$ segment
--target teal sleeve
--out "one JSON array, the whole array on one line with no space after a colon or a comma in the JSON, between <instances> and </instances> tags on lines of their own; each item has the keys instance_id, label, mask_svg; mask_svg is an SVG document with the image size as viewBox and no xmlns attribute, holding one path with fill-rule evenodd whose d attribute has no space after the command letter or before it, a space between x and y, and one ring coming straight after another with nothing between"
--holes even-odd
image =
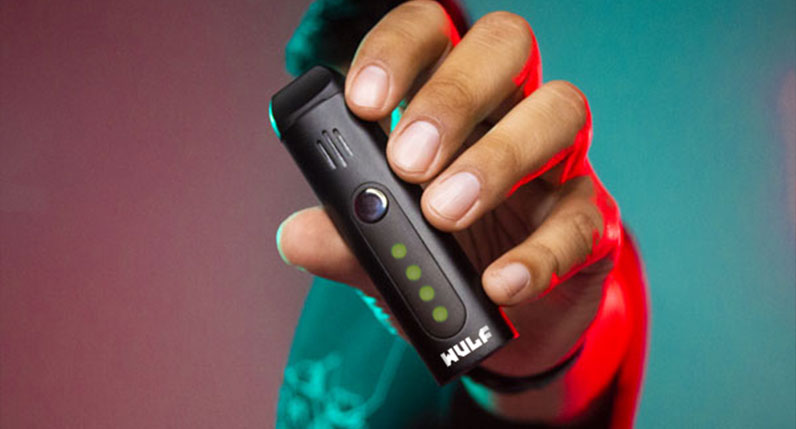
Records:
<instances>
[{"instance_id":1,"label":"teal sleeve","mask_svg":"<svg viewBox=\"0 0 796 429\"><path fill-rule=\"evenodd\" d=\"M401 338L388 332L352 287L315 276L301 315L294 336L279 395L276 427L281 429L304 428L393 428L424 427L433 422L441 422L445 419L452 393L458 383L439 388L412 347Z\"/></svg>"}]
</instances>

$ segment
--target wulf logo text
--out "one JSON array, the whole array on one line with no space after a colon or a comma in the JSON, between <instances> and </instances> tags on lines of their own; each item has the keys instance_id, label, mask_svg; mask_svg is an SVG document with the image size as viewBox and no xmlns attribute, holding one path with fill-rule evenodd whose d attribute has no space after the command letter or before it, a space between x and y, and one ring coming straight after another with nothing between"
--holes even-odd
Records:
<instances>
[{"instance_id":1,"label":"wulf logo text","mask_svg":"<svg viewBox=\"0 0 796 429\"><path fill-rule=\"evenodd\" d=\"M457 344L454 345L445 352L441 353L440 355L447 368L449 367L454 363L458 362L459 358L463 358L487 342L492 335L489 331L489 327L485 325L478 331L478 338L474 341L468 336Z\"/></svg>"}]
</instances>

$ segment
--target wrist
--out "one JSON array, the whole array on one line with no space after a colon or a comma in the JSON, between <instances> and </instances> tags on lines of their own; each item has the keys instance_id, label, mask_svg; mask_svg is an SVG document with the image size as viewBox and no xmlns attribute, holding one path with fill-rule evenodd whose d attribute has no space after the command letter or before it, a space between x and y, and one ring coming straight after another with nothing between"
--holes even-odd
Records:
<instances>
[{"instance_id":1,"label":"wrist","mask_svg":"<svg viewBox=\"0 0 796 429\"><path fill-rule=\"evenodd\" d=\"M492 372L511 377L527 377L541 374L558 366L571 357L582 345L590 330L596 323L605 292L606 275L602 275L594 284L581 283L561 285L555 290L543 298L515 307L505 309L508 316L519 330L520 337L482 362L481 367ZM577 296L567 291L566 288L577 290Z\"/></svg>"},{"instance_id":2,"label":"wrist","mask_svg":"<svg viewBox=\"0 0 796 429\"><path fill-rule=\"evenodd\" d=\"M597 398L606 391L618 369L628 343L631 330L626 316L625 301L621 286L609 276L604 295L597 313L592 322L567 352L560 355L559 362L565 361L580 349L580 353L569 366L565 367L557 377L545 385L527 389L517 393L509 393L498 391L469 378L464 378L463 383L472 400L489 413L511 420L556 423L561 423L575 420L584 415ZM528 373L514 373L513 374L527 377ZM503 367L496 371L505 375Z\"/></svg>"},{"instance_id":3,"label":"wrist","mask_svg":"<svg viewBox=\"0 0 796 429\"><path fill-rule=\"evenodd\" d=\"M480 366L473 369L465 376L468 382L473 382L481 385L494 392L502 394L517 394L529 390L536 390L541 389L551 384L560 378L573 366L583 349L583 343L579 342L577 347L573 352L568 354L559 362L554 366L542 372L526 376L511 376L492 371Z\"/></svg>"}]
</instances>

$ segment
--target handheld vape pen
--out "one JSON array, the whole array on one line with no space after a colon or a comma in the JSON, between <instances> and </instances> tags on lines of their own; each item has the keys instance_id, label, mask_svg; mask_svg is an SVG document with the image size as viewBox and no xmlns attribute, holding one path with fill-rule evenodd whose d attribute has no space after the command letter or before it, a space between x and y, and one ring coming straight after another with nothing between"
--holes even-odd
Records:
<instances>
[{"instance_id":1,"label":"handheld vape pen","mask_svg":"<svg viewBox=\"0 0 796 429\"><path fill-rule=\"evenodd\" d=\"M409 339L440 385L466 372L517 335L514 328L498 307L486 296L477 273L453 236L436 229L425 220L420 207L421 186L402 181L392 172L385 158L386 135L377 123L363 121L351 113L345 104L343 78L339 73L317 65L272 96L270 110L272 125L326 210L337 229L365 269Z\"/></svg>"}]
</instances>

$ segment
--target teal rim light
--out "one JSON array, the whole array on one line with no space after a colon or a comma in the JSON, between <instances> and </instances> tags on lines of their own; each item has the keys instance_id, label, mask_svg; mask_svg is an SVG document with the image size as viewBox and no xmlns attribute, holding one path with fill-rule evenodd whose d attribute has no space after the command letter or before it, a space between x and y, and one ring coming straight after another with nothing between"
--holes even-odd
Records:
<instances>
[{"instance_id":1,"label":"teal rim light","mask_svg":"<svg viewBox=\"0 0 796 429\"><path fill-rule=\"evenodd\" d=\"M462 383L473 399L483 408L490 411L495 410L496 407L495 398L489 389L482 385L477 383L467 376L463 376L461 379Z\"/></svg>"},{"instance_id":2,"label":"teal rim light","mask_svg":"<svg viewBox=\"0 0 796 429\"><path fill-rule=\"evenodd\" d=\"M403 110L406 108L407 104L405 100L402 100L399 104L391 113L390 132L394 131L395 128L400 120L402 116Z\"/></svg>"},{"instance_id":3,"label":"teal rim light","mask_svg":"<svg viewBox=\"0 0 796 429\"><path fill-rule=\"evenodd\" d=\"M275 119L273 115L272 105L272 101L270 102L269 103L269 117L272 128L279 140L280 139L281 141L281 134L277 126Z\"/></svg>"},{"instance_id":4,"label":"teal rim light","mask_svg":"<svg viewBox=\"0 0 796 429\"><path fill-rule=\"evenodd\" d=\"M390 321L390 317L377 303L377 299L366 294L358 289L354 289L356 293L363 301L372 312L378 321L390 334L397 335L397 330L392 325Z\"/></svg>"},{"instance_id":5,"label":"teal rim light","mask_svg":"<svg viewBox=\"0 0 796 429\"><path fill-rule=\"evenodd\" d=\"M400 107L396 107L392 112L391 115L390 132L392 132L395 128L400 120L401 116L401 114Z\"/></svg>"},{"instance_id":6,"label":"teal rim light","mask_svg":"<svg viewBox=\"0 0 796 429\"><path fill-rule=\"evenodd\" d=\"M288 259L284 253L281 246L281 238L284 226L298 213L298 211L293 213L281 222L277 230L275 240L276 238L276 246L279 254L284 263L290 266L293 266L299 270L304 272L308 272L304 267L294 264L290 261Z\"/></svg>"}]
</instances>

